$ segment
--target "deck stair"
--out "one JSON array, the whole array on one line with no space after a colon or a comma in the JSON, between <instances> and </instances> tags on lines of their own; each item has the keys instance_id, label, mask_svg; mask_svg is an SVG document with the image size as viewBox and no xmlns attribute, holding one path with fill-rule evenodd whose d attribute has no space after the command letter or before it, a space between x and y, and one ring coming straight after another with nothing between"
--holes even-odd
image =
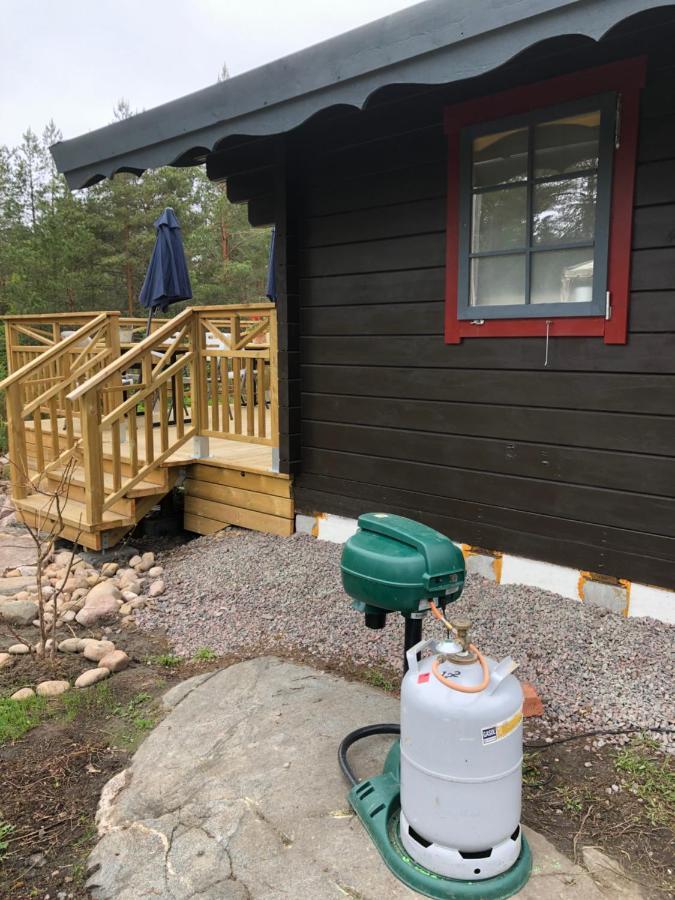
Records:
<instances>
[{"instance_id":1,"label":"deck stair","mask_svg":"<svg viewBox=\"0 0 675 900\"><path fill-rule=\"evenodd\" d=\"M169 321L156 323L150 335L135 341L129 337L141 320L121 320L118 313L79 314L75 316L11 317L5 320L10 374L0 385L6 392L13 500L20 517L28 524L46 531L58 520L62 536L96 550L114 545L174 488L179 479L185 480L185 527L208 534L229 523L284 535L293 531L293 507L290 479L271 471L272 448L278 445L276 370L276 322L272 304L252 306L187 309ZM227 450L234 462L208 455L209 442ZM270 465L258 469L245 458L247 447L252 459L269 456Z\"/></svg>"}]
</instances>

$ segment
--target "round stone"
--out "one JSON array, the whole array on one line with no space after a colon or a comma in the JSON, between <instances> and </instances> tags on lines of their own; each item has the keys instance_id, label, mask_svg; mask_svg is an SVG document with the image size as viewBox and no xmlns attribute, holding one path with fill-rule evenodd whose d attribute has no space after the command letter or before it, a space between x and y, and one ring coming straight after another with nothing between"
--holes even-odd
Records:
<instances>
[{"instance_id":1,"label":"round stone","mask_svg":"<svg viewBox=\"0 0 675 900\"><path fill-rule=\"evenodd\" d=\"M75 688L85 688L105 679L110 676L110 670L103 667L97 667L85 671L75 680Z\"/></svg>"},{"instance_id":2,"label":"round stone","mask_svg":"<svg viewBox=\"0 0 675 900\"><path fill-rule=\"evenodd\" d=\"M48 680L37 685L37 695L45 697L53 697L61 695L71 688L68 681L62 680Z\"/></svg>"}]
</instances>

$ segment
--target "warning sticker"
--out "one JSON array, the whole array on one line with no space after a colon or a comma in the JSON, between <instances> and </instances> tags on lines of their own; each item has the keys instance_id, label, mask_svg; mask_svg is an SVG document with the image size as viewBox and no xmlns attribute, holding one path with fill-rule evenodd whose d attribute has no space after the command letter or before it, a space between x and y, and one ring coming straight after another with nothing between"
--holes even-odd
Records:
<instances>
[{"instance_id":1,"label":"warning sticker","mask_svg":"<svg viewBox=\"0 0 675 900\"><path fill-rule=\"evenodd\" d=\"M483 745L491 744L506 737L517 728L522 721L523 717L522 706L514 715L509 718L490 727L483 728L481 732Z\"/></svg>"}]
</instances>

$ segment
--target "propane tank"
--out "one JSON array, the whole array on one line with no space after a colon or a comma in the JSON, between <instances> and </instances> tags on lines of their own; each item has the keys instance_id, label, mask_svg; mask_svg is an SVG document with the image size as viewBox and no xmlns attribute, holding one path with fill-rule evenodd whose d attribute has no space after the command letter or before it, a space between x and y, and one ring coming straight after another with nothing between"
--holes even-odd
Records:
<instances>
[{"instance_id":1,"label":"propane tank","mask_svg":"<svg viewBox=\"0 0 675 900\"><path fill-rule=\"evenodd\" d=\"M488 879L505 871L517 861L521 847L522 690L519 681L511 674L516 665L508 658L499 663L487 657L480 657L467 639L469 623L461 623L460 640L422 641L407 653L409 669L402 682L401 697L400 774L401 801L400 835L404 848L416 862L432 872L451 878L470 880ZM418 654L430 646L433 654L418 661ZM451 688L444 681L463 689L475 689L473 693Z\"/></svg>"}]
</instances>

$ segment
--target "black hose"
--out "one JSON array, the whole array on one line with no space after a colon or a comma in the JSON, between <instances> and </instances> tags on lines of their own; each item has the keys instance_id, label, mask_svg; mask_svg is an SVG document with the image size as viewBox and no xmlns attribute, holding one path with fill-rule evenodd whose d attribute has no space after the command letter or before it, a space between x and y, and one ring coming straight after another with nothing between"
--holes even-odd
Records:
<instances>
[{"instance_id":1,"label":"black hose","mask_svg":"<svg viewBox=\"0 0 675 900\"><path fill-rule=\"evenodd\" d=\"M391 723L393 724L378 724L366 726L357 729L348 734L341 742L338 749L338 762L343 773L353 787L357 784L358 780L350 766L347 757L347 753L352 744L362 739L376 735L385 734L400 735L400 725Z\"/></svg>"}]
</instances>

